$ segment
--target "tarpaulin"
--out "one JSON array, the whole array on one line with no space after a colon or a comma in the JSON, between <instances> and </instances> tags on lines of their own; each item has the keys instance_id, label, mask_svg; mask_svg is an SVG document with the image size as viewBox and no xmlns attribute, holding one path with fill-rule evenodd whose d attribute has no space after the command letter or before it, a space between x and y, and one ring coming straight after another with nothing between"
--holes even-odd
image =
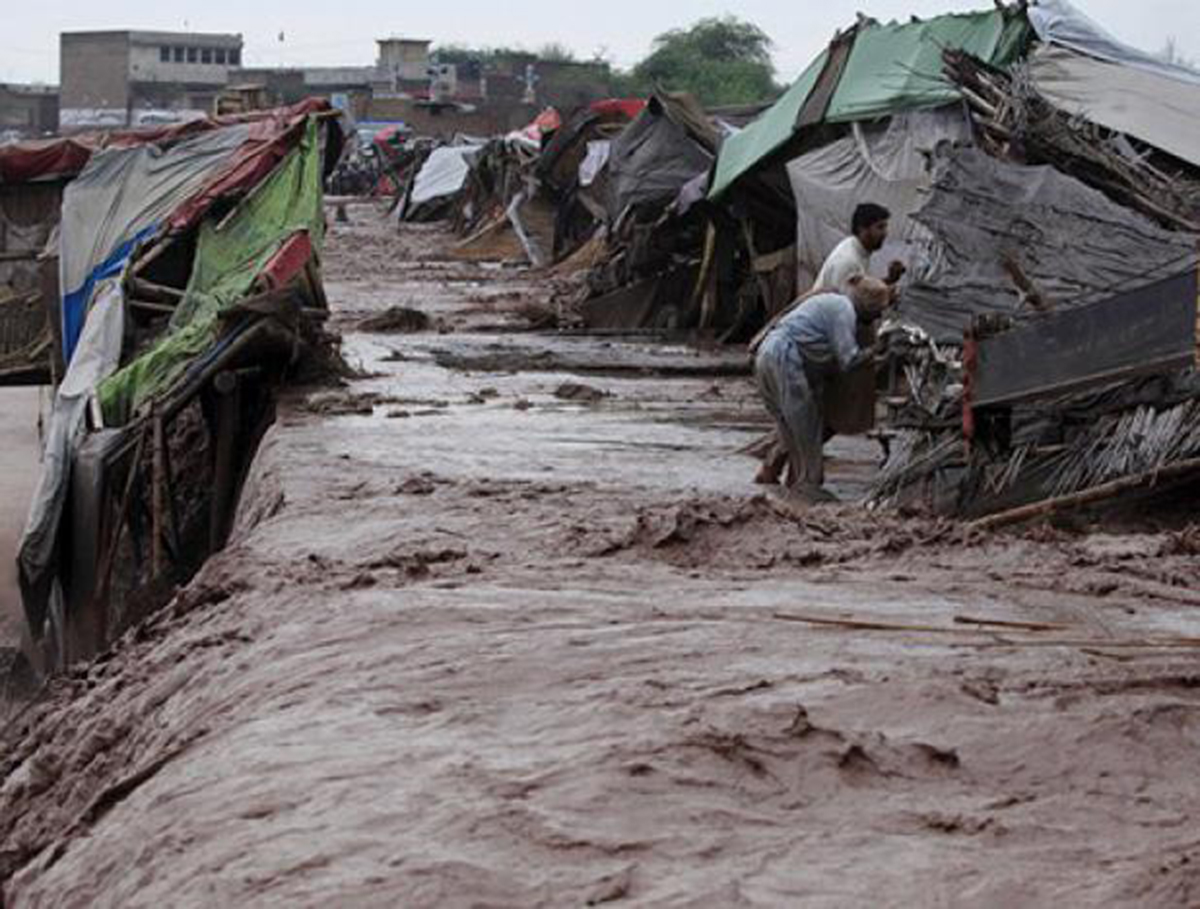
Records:
<instances>
[{"instance_id":1,"label":"tarpaulin","mask_svg":"<svg viewBox=\"0 0 1200 909\"><path fill-rule=\"evenodd\" d=\"M1191 68L1172 63L1124 44L1083 13L1067 0L1037 0L1027 11L1030 23L1042 41L1071 49L1099 60L1103 60L1138 69L1161 77L1200 85L1200 73Z\"/></svg>"},{"instance_id":2,"label":"tarpaulin","mask_svg":"<svg viewBox=\"0 0 1200 909\"><path fill-rule=\"evenodd\" d=\"M470 170L468 156L479 149L477 145L455 145L439 147L432 152L417 175L411 195L409 205L413 207L447 196L453 195L463 188Z\"/></svg>"},{"instance_id":3,"label":"tarpaulin","mask_svg":"<svg viewBox=\"0 0 1200 909\"><path fill-rule=\"evenodd\" d=\"M101 280L121 274L135 246L160 228L161 223L229 163L235 152L247 140L251 126L240 125L198 134L163 151L155 144L103 151L94 155L82 174L67 187L63 201L60 240L60 278L63 291L62 319L64 358L69 362L80 336L95 286Z\"/></svg>"},{"instance_id":4,"label":"tarpaulin","mask_svg":"<svg viewBox=\"0 0 1200 909\"><path fill-rule=\"evenodd\" d=\"M991 65L1002 66L1016 60L1024 52L1030 32L1025 16L1001 10L994 12L946 15L926 21L884 25L870 24L858 30L850 56L826 115L827 122L843 122L868 119L895 113L901 110L942 106L959 98L959 91L942 77L944 51L960 50Z\"/></svg>"},{"instance_id":5,"label":"tarpaulin","mask_svg":"<svg viewBox=\"0 0 1200 909\"><path fill-rule=\"evenodd\" d=\"M991 65L1004 66L1021 57L1030 36L1029 22L1022 13L1003 9L984 12L941 16L928 20L883 25L869 20L856 27L850 52L823 116L825 122L837 123L871 119L911 109L937 107L959 98L957 90L942 78L942 55L945 50L961 50ZM738 134L729 138L721 148L710 197L716 198L757 165L792 139L799 127L798 119L824 72L831 53L827 51L817 58L772 108Z\"/></svg>"},{"instance_id":6,"label":"tarpaulin","mask_svg":"<svg viewBox=\"0 0 1200 909\"><path fill-rule=\"evenodd\" d=\"M797 290L808 290L831 250L850 233L852 213L858 204L869 201L886 206L892 214L888 244L873 257L873 269L882 277L889 262L897 258L913 268L919 258L918 251L928 239L927 231L909 217L923 205L922 191L929 183L926 153L943 141L965 141L971 137L971 126L958 105L935 111L915 111L895 116L882 125L854 125L851 134L794 160L786 165L797 209Z\"/></svg>"},{"instance_id":7,"label":"tarpaulin","mask_svg":"<svg viewBox=\"0 0 1200 909\"><path fill-rule=\"evenodd\" d=\"M591 186L609 161L612 145L611 140L588 141L587 153L579 169L579 186L584 187Z\"/></svg>"},{"instance_id":8,"label":"tarpaulin","mask_svg":"<svg viewBox=\"0 0 1200 909\"><path fill-rule=\"evenodd\" d=\"M1019 308L1020 298L1004 267L1003 258L1010 255L1057 310L1143 286L1180 271L1196 258L1195 237L1159 227L1147 218L1108 199L1104 194L1049 166L1030 167L1000 161L977 149L942 147L937 155L929 201L912 217L929 230L934 239L928 255L929 268L923 278L904 285L897 315L925 329L938 342L959 342L976 314L1001 313L1016 317L1032 314Z\"/></svg>"},{"instance_id":9,"label":"tarpaulin","mask_svg":"<svg viewBox=\"0 0 1200 909\"><path fill-rule=\"evenodd\" d=\"M589 106L589 110L605 119L621 119L632 120L637 117L646 106L646 101L642 99L632 98L624 99L606 99L594 102Z\"/></svg>"},{"instance_id":10,"label":"tarpaulin","mask_svg":"<svg viewBox=\"0 0 1200 909\"><path fill-rule=\"evenodd\" d=\"M91 156L93 148L85 142L71 139L50 140L26 142L0 146L0 183L20 183L34 180L64 178L73 176L81 171Z\"/></svg>"},{"instance_id":11,"label":"tarpaulin","mask_svg":"<svg viewBox=\"0 0 1200 909\"><path fill-rule=\"evenodd\" d=\"M268 179L243 201L231 218L202 223L191 277L184 298L171 318L170 325L149 350L99 385L97 394L107 426L123 424L142 409L145 404L173 386L194 359L215 342L218 332L220 314L240 302L279 251L297 234L304 233L315 248L319 247L323 232L320 149L316 123L310 120L303 142Z\"/></svg>"},{"instance_id":12,"label":"tarpaulin","mask_svg":"<svg viewBox=\"0 0 1200 909\"><path fill-rule=\"evenodd\" d=\"M71 137L16 143L0 147L0 183L26 182L31 180L71 178L81 172L93 154L104 148L127 148L148 144L167 145L204 132L239 124L261 124L264 135L276 135L283 131L280 124L301 124L309 114L329 110L329 104L323 99L309 98L289 107L222 117L202 118L155 127L86 133Z\"/></svg>"},{"instance_id":13,"label":"tarpaulin","mask_svg":"<svg viewBox=\"0 0 1200 909\"><path fill-rule=\"evenodd\" d=\"M1145 68L1110 62L1060 47L1046 46L1033 53L1031 60L1031 73L1039 94L1065 112L1139 139L1196 166L1200 166L1200 83L1173 78Z\"/></svg>"},{"instance_id":14,"label":"tarpaulin","mask_svg":"<svg viewBox=\"0 0 1200 909\"><path fill-rule=\"evenodd\" d=\"M755 167L758 163L784 146L794 135L799 114L825 67L828 55L823 52L802 74L773 106L735 135L729 137L721 147L709 196L714 199L722 195L739 179Z\"/></svg>"},{"instance_id":15,"label":"tarpaulin","mask_svg":"<svg viewBox=\"0 0 1200 909\"><path fill-rule=\"evenodd\" d=\"M610 223L615 223L629 207L648 202L672 203L688 182L712 166L712 150L718 142L716 131L687 98L655 96L634 122L613 141L608 164L609 186L608 211Z\"/></svg>"},{"instance_id":16,"label":"tarpaulin","mask_svg":"<svg viewBox=\"0 0 1200 909\"><path fill-rule=\"evenodd\" d=\"M95 301L78 342L76 355L71 361L56 393L42 454L42 470L33 495L29 516L18 550L19 580L28 624L35 636L40 636L54 584L53 566L63 511L66 502L72 457L86 430L87 409L96 384L115 370L119 363L124 331L124 306L118 278L108 278L98 286Z\"/></svg>"}]
</instances>

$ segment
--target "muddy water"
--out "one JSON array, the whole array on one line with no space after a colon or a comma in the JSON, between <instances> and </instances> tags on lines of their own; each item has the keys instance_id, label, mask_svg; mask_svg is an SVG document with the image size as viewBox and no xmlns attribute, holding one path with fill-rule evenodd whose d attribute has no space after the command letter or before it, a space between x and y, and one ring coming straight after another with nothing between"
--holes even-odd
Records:
<instances>
[{"instance_id":1,"label":"muddy water","mask_svg":"<svg viewBox=\"0 0 1200 909\"><path fill-rule=\"evenodd\" d=\"M762 425L745 377L654 374L677 349L613 349L614 359L645 358L646 373L572 373L567 366L595 356L594 342L473 334L481 323L518 325L503 301L480 302L468 285L489 273L430 261L445 239L429 229L393 234L365 223L335 229L329 257L331 299L366 376L339 390L291 394L260 451L231 543L164 614L102 663L77 671L0 740L0 873L7 905L245 905L566 906L590 905L851 906L1198 905L1200 690L1196 680L1200 534L1068 534L1045 527L1011 537L981 536L950 524L841 506L800 510L749 485L753 464L736 452ZM445 318L448 335L368 336L353 330L364 313L425 300ZM851 498L871 466L871 450L846 442L829 473ZM490 280L517 301L545 293L527 276L497 273ZM559 395L566 381L594 387L590 400Z\"/></svg>"},{"instance_id":2,"label":"muddy water","mask_svg":"<svg viewBox=\"0 0 1200 909\"><path fill-rule=\"evenodd\" d=\"M0 647L16 646L20 635L21 614L15 567L16 548L27 517L30 499L38 475L40 449L38 423L39 411L46 393L36 388L0 388Z\"/></svg>"}]
</instances>

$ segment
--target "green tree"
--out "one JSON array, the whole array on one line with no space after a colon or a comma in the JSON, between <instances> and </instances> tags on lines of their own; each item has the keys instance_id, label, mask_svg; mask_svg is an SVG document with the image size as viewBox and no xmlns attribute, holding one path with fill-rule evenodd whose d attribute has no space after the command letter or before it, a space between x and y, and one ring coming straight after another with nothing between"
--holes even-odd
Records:
<instances>
[{"instance_id":1,"label":"green tree","mask_svg":"<svg viewBox=\"0 0 1200 909\"><path fill-rule=\"evenodd\" d=\"M731 16L701 19L687 29L676 29L658 36L654 41L650 55L634 67L624 87L634 93L644 93L658 86L673 91L688 91L706 106L741 104L770 100L778 93L771 56L772 43L768 35L754 24Z\"/></svg>"},{"instance_id":2,"label":"green tree","mask_svg":"<svg viewBox=\"0 0 1200 909\"><path fill-rule=\"evenodd\" d=\"M535 51L540 60L549 62L566 63L577 62L577 57L571 49L560 42L553 41L544 44Z\"/></svg>"}]
</instances>

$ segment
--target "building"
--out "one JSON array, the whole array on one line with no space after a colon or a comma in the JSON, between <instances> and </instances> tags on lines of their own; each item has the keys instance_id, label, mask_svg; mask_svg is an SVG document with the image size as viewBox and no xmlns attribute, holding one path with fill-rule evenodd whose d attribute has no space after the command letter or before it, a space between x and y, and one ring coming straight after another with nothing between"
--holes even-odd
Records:
<instances>
[{"instance_id":1,"label":"building","mask_svg":"<svg viewBox=\"0 0 1200 909\"><path fill-rule=\"evenodd\" d=\"M0 141L6 138L31 138L56 134L59 126L59 89L55 86L12 84L0 84Z\"/></svg>"},{"instance_id":2,"label":"building","mask_svg":"<svg viewBox=\"0 0 1200 909\"><path fill-rule=\"evenodd\" d=\"M216 96L229 80L229 73L242 65L242 35L136 31L94 31L90 32L65 32L60 35L61 123L64 129L127 126L158 122L172 122L208 113Z\"/></svg>"},{"instance_id":3,"label":"building","mask_svg":"<svg viewBox=\"0 0 1200 909\"><path fill-rule=\"evenodd\" d=\"M378 50L377 66L382 72L384 77L394 82L418 82L427 81L429 77L430 53L431 41L423 39L392 38L377 40Z\"/></svg>"}]
</instances>

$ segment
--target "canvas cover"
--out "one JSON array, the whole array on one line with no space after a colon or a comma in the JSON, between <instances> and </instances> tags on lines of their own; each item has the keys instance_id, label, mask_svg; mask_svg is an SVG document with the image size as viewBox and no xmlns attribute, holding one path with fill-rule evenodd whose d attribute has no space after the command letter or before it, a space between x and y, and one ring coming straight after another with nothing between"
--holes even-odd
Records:
<instances>
[{"instance_id":1,"label":"canvas cover","mask_svg":"<svg viewBox=\"0 0 1200 909\"><path fill-rule=\"evenodd\" d=\"M1200 83L1170 76L1160 71L1103 60L1067 48L1049 45L1032 54L1030 66L1035 86L1044 98L1065 112L1141 140L1200 168Z\"/></svg>"},{"instance_id":2,"label":"canvas cover","mask_svg":"<svg viewBox=\"0 0 1200 909\"><path fill-rule=\"evenodd\" d=\"M163 150L153 144L96 153L77 179L68 185L63 201L60 240L60 278L63 294L61 313L64 359L69 362L75 350L97 283L120 275L136 245L158 231L163 221L228 163L247 137L250 127L241 125L204 133Z\"/></svg>"},{"instance_id":3,"label":"canvas cover","mask_svg":"<svg viewBox=\"0 0 1200 909\"><path fill-rule=\"evenodd\" d=\"M1044 43L1057 45L1098 60L1106 61L1164 78L1200 85L1200 71L1172 63L1124 44L1079 10L1068 0L1038 0L1027 9L1029 20L1039 39Z\"/></svg>"},{"instance_id":4,"label":"canvas cover","mask_svg":"<svg viewBox=\"0 0 1200 909\"><path fill-rule=\"evenodd\" d=\"M682 97L654 97L637 118L613 141L608 163L608 215L611 224L617 222L623 213L632 206L649 202L673 202L687 182L711 168L714 150L719 140L718 134L694 103Z\"/></svg>"},{"instance_id":5,"label":"canvas cover","mask_svg":"<svg viewBox=\"0 0 1200 909\"><path fill-rule=\"evenodd\" d=\"M882 277L889 262L897 258L912 267L917 266L921 249L928 245L928 233L910 217L921 207L929 182L927 154L944 141L965 141L971 137L971 128L958 105L934 111L915 111L895 116L882 125L854 125L851 134L794 160L786 165L797 209L797 287L801 292L810 288L830 251L849 234L853 209L865 200L886 206L892 213L889 243L873 257L873 271Z\"/></svg>"},{"instance_id":6,"label":"canvas cover","mask_svg":"<svg viewBox=\"0 0 1200 909\"><path fill-rule=\"evenodd\" d=\"M218 340L220 315L244 298L273 256L293 234L305 233L318 248L323 235L320 153L316 122L310 121L304 140L260 187L243 201L232 217L218 222L208 220L201 225L192 274L183 300L173 315L169 327L144 354L98 385L97 393L106 425L120 425L144 408L147 403L173 386L193 361Z\"/></svg>"},{"instance_id":7,"label":"canvas cover","mask_svg":"<svg viewBox=\"0 0 1200 909\"><path fill-rule=\"evenodd\" d=\"M478 146L469 144L439 147L432 152L417 175L410 199L410 207L415 207L459 192L463 187L470 171L469 156L478 150Z\"/></svg>"},{"instance_id":8,"label":"canvas cover","mask_svg":"<svg viewBox=\"0 0 1200 909\"><path fill-rule=\"evenodd\" d=\"M853 43L821 119L829 123L867 120L908 110L943 106L959 97L958 92L941 77L943 52L951 48L963 51L991 65L1004 66L1021 57L1031 34L1025 15L1002 9L984 12L941 16L930 20L885 24L869 21L859 26L853 36ZM826 50L771 109L737 135L730 137L721 149L710 197L718 198L747 173L790 141L798 130L798 117L818 86L831 54Z\"/></svg>"},{"instance_id":9,"label":"canvas cover","mask_svg":"<svg viewBox=\"0 0 1200 909\"><path fill-rule=\"evenodd\" d=\"M898 315L928 331L938 342L960 342L975 315L999 312L1019 318L1032 313L1019 308L1020 299L1002 265L1002 256L1011 255L1057 310L1143 286L1186 268L1196 258L1196 237L1164 229L1051 166L1024 166L1000 161L975 148L941 147L937 156L929 199L913 217L935 238L927 253L928 267L920 278L904 285Z\"/></svg>"}]
</instances>

